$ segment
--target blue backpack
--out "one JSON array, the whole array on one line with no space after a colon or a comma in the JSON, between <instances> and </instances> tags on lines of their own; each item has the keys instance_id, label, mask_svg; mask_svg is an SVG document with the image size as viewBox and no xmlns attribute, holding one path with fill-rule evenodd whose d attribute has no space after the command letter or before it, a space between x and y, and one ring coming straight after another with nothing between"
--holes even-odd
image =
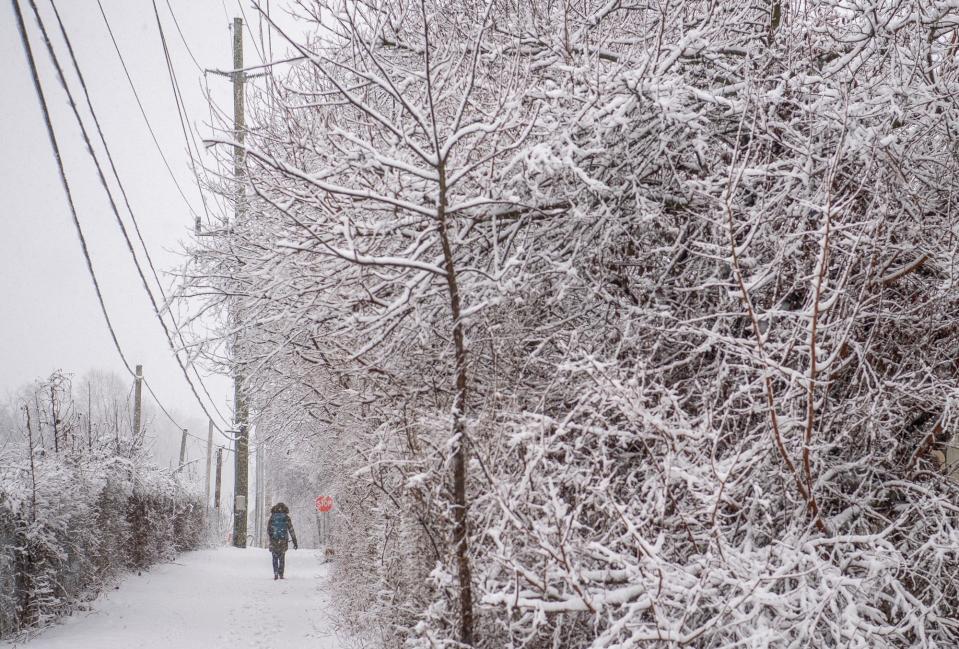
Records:
<instances>
[{"instance_id":1,"label":"blue backpack","mask_svg":"<svg viewBox=\"0 0 959 649\"><path fill-rule=\"evenodd\" d=\"M288 535L289 526L290 520L287 514L280 512L276 512L270 516L268 533L272 540L286 540Z\"/></svg>"}]
</instances>

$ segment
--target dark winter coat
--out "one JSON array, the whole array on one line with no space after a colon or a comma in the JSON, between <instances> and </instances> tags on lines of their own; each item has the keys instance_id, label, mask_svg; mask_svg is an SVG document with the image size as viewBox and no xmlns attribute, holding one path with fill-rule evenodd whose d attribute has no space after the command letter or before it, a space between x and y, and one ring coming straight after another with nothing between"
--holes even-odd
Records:
<instances>
[{"instance_id":1,"label":"dark winter coat","mask_svg":"<svg viewBox=\"0 0 959 649\"><path fill-rule=\"evenodd\" d=\"M288 543L291 539L295 548L298 545L289 511L285 504L279 503L271 508L271 515L267 524L267 528L270 540L269 545L271 552L285 553L288 548Z\"/></svg>"}]
</instances>

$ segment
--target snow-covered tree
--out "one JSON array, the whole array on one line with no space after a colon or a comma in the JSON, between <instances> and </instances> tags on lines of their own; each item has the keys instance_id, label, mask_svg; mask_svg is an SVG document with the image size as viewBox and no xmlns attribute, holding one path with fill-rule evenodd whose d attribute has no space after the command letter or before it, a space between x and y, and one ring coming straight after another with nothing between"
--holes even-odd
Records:
<instances>
[{"instance_id":1,"label":"snow-covered tree","mask_svg":"<svg viewBox=\"0 0 959 649\"><path fill-rule=\"evenodd\" d=\"M184 294L229 314L221 340L236 339L232 358L250 393L259 434L294 453L338 499L337 568L344 616L357 627L374 629L385 646L584 647L646 646L952 646L958 635L956 490L938 453L953 433L956 349L955 229L956 9L946 2L690 2L643 5L618 0L574 3L328 1L299 4L313 37L284 34L300 62L253 103L245 143L246 211L196 248ZM237 143L232 137L212 137L228 156Z\"/></svg>"}]
</instances>

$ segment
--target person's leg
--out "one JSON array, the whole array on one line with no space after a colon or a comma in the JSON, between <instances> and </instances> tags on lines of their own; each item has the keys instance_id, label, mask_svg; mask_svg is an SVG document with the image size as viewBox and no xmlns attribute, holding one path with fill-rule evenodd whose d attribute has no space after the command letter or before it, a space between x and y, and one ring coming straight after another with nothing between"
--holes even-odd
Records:
<instances>
[{"instance_id":1,"label":"person's leg","mask_svg":"<svg viewBox=\"0 0 959 649\"><path fill-rule=\"evenodd\" d=\"M285 561L285 551L278 554L279 560L279 569L278 567L280 579L284 579Z\"/></svg>"},{"instance_id":2,"label":"person's leg","mask_svg":"<svg viewBox=\"0 0 959 649\"><path fill-rule=\"evenodd\" d=\"M278 577L281 571L280 564L281 559L281 555L275 551L271 551L274 576L276 578Z\"/></svg>"}]
</instances>

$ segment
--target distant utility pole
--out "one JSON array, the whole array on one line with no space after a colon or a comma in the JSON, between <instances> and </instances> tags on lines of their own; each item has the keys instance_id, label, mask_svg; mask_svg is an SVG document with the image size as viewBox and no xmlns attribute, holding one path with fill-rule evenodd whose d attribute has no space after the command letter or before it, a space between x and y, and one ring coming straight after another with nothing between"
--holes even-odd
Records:
<instances>
[{"instance_id":1,"label":"distant utility pole","mask_svg":"<svg viewBox=\"0 0 959 649\"><path fill-rule=\"evenodd\" d=\"M88 446L88 450L92 450L92 406L91 385L91 381L87 381L88 400L87 415L87 426Z\"/></svg>"},{"instance_id":2,"label":"distant utility pole","mask_svg":"<svg viewBox=\"0 0 959 649\"><path fill-rule=\"evenodd\" d=\"M257 439L255 454L255 483L253 513L254 519L253 527L254 543L254 547L260 547L260 532L261 506L260 502L262 490L261 477L261 460L262 454L258 439Z\"/></svg>"},{"instance_id":3,"label":"distant utility pole","mask_svg":"<svg viewBox=\"0 0 959 649\"><path fill-rule=\"evenodd\" d=\"M142 407L142 393L143 371L142 365L136 364L134 396L134 423L133 438L137 439L141 429Z\"/></svg>"},{"instance_id":4,"label":"distant utility pole","mask_svg":"<svg viewBox=\"0 0 959 649\"><path fill-rule=\"evenodd\" d=\"M206 458L205 485L205 507L208 511L210 507L210 487L211 471L212 447L214 424L211 418L208 427L208 434Z\"/></svg>"},{"instance_id":5,"label":"distant utility pole","mask_svg":"<svg viewBox=\"0 0 959 649\"><path fill-rule=\"evenodd\" d=\"M236 366L234 372L234 416L236 427L234 526L233 543L235 547L245 548L247 539L249 446L248 407L243 385L244 378ZM234 148L234 177L236 189L234 227L241 225L246 206L245 184L244 117L244 87L246 76L243 67L243 57L242 42L243 24L241 18L233 18L233 52L234 66L231 74L234 93L234 139L237 144ZM244 315L234 308L234 318L239 321ZM239 333L234 340L234 356L236 356L239 339ZM236 331L240 329L237 322Z\"/></svg>"},{"instance_id":6,"label":"distant utility pole","mask_svg":"<svg viewBox=\"0 0 959 649\"><path fill-rule=\"evenodd\" d=\"M258 437L256 453L256 508L255 512L256 516L255 526L256 530L257 544L260 547L265 547L264 531L266 507L265 482L265 453L261 441Z\"/></svg>"},{"instance_id":7,"label":"distant utility pole","mask_svg":"<svg viewBox=\"0 0 959 649\"><path fill-rule=\"evenodd\" d=\"M186 446L188 433L188 429L184 428L182 432L181 442L179 458L179 467L183 467L186 459Z\"/></svg>"},{"instance_id":8,"label":"distant utility pole","mask_svg":"<svg viewBox=\"0 0 959 649\"><path fill-rule=\"evenodd\" d=\"M214 508L218 510L220 508L221 494L222 457L223 448L218 446L216 456L215 490ZM219 513L218 515L218 521L219 519Z\"/></svg>"}]
</instances>

